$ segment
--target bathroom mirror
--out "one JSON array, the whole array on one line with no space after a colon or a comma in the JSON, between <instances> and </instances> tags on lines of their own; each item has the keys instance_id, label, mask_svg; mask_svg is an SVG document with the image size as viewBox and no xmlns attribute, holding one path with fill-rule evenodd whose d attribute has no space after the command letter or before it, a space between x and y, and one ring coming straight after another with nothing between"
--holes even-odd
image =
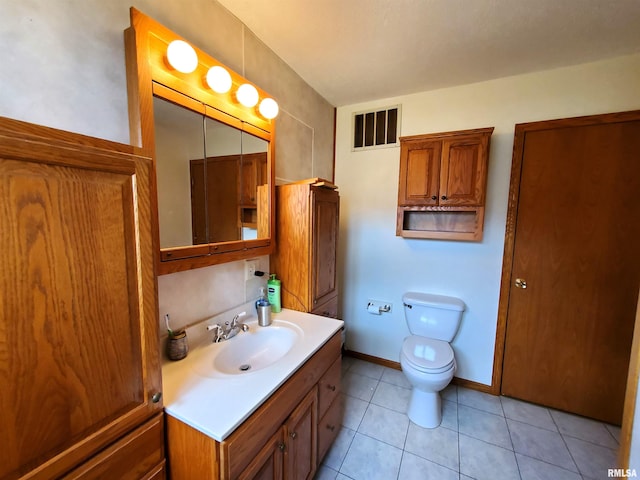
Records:
<instances>
[{"instance_id":1,"label":"bathroom mirror","mask_svg":"<svg viewBox=\"0 0 640 480\"><path fill-rule=\"evenodd\" d=\"M159 274L169 273L272 253L274 246L272 235L274 228L274 120L266 118L258 106L246 107L236 98L239 87L250 82L229 69L231 86L228 92L218 93L208 86L207 73L212 66L226 67L194 46L196 61L193 72L186 73L176 70L168 60L168 45L180 37L135 9L131 7L131 27L125 31L131 140L155 160L157 201L157 270ZM268 94L254 86L260 100L269 98Z\"/></svg>"}]
</instances>

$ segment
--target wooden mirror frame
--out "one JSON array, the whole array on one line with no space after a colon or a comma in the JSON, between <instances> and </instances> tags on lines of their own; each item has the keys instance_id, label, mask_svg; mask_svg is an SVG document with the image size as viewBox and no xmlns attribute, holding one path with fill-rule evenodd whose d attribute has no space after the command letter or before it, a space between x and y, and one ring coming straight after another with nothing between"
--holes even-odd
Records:
<instances>
[{"instance_id":1,"label":"wooden mirror frame","mask_svg":"<svg viewBox=\"0 0 640 480\"><path fill-rule=\"evenodd\" d=\"M275 247L275 122L259 115L256 108L243 107L235 98L235 92L240 85L250 82L186 40L131 6L130 13L131 25L125 32L125 46L131 144L142 148L145 154L154 159L151 202L153 215L154 244L156 271L160 275L271 254ZM264 238L168 248L160 248L158 213L157 180L155 173L155 133L153 103L154 95L192 110L195 104L204 105L206 116L263 139L269 142L267 165L268 185L268 214L269 234ZM198 64L196 70L188 74L178 72L169 65L166 56L167 47L173 40L183 40L190 44L198 55ZM223 66L231 74L232 84L230 91L224 94L219 94L208 88L205 82L206 72L215 65ZM261 99L271 96L256 86Z\"/></svg>"}]
</instances>

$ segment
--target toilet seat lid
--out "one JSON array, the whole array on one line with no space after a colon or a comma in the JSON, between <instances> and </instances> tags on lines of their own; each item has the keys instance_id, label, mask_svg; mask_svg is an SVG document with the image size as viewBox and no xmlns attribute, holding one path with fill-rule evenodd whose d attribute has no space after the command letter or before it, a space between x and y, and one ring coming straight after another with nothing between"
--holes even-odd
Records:
<instances>
[{"instance_id":1,"label":"toilet seat lid","mask_svg":"<svg viewBox=\"0 0 640 480\"><path fill-rule=\"evenodd\" d=\"M402 346L402 351L409 362L418 369L426 372L437 373L448 370L454 362L454 353L449 343L444 341L413 335L405 339Z\"/></svg>"}]
</instances>

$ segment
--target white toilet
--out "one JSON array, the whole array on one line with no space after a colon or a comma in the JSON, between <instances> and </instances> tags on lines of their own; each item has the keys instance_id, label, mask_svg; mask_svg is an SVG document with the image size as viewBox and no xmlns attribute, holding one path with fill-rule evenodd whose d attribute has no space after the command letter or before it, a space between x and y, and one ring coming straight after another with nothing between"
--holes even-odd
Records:
<instances>
[{"instance_id":1,"label":"white toilet","mask_svg":"<svg viewBox=\"0 0 640 480\"><path fill-rule=\"evenodd\" d=\"M404 339L400 355L400 362L402 370L413 387L409 408L407 413L412 422L426 428L434 428L440 425L442 417L442 411L440 393L451 381L456 370L456 364L453 350L450 344L457 332L465 306L464 302L458 298L417 292L408 292L403 295L405 317L411 335Z\"/></svg>"}]
</instances>

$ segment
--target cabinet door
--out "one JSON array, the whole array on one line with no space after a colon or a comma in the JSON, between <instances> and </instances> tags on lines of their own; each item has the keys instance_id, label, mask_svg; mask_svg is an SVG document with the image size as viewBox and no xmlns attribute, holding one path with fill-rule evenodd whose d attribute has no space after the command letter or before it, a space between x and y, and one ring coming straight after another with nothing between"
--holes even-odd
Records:
<instances>
[{"instance_id":1,"label":"cabinet door","mask_svg":"<svg viewBox=\"0 0 640 480\"><path fill-rule=\"evenodd\" d=\"M285 445L283 441L283 429L279 429L264 446L242 473L238 476L238 480L283 480L283 452L285 449Z\"/></svg>"},{"instance_id":2,"label":"cabinet door","mask_svg":"<svg viewBox=\"0 0 640 480\"><path fill-rule=\"evenodd\" d=\"M435 141L417 141L401 142L401 148L398 205L438 205L438 200L440 176L440 162L442 142L436 139Z\"/></svg>"},{"instance_id":3,"label":"cabinet door","mask_svg":"<svg viewBox=\"0 0 640 480\"><path fill-rule=\"evenodd\" d=\"M240 240L241 237L239 213L237 200L240 180L239 167L240 156L236 155L213 157L206 158L206 172L203 160L190 160L192 196L191 214L192 218L193 245L200 244Z\"/></svg>"},{"instance_id":4,"label":"cabinet door","mask_svg":"<svg viewBox=\"0 0 640 480\"><path fill-rule=\"evenodd\" d=\"M128 154L116 152L74 144L92 140L60 131L55 134L67 141L0 132L0 192L3 208L0 218L0 289L2 293L0 316L1 357L0 372L3 383L0 394L0 478L57 478L128 432L163 407L159 399L161 376L157 338L158 322L151 236L149 183L150 161ZM39 127L30 126L31 133Z\"/></svg>"},{"instance_id":5,"label":"cabinet door","mask_svg":"<svg viewBox=\"0 0 640 480\"><path fill-rule=\"evenodd\" d=\"M285 480L303 480L312 479L315 473L317 456L317 390L315 386L294 411L284 425L285 441L285 467L284 476Z\"/></svg>"},{"instance_id":6,"label":"cabinet door","mask_svg":"<svg viewBox=\"0 0 640 480\"><path fill-rule=\"evenodd\" d=\"M461 205L470 206L483 205L487 171L487 148L488 136L472 136L443 140L440 180L440 205Z\"/></svg>"},{"instance_id":7,"label":"cabinet door","mask_svg":"<svg viewBox=\"0 0 640 480\"><path fill-rule=\"evenodd\" d=\"M315 187L311 189L312 201L312 217L311 225L313 230L312 237L312 273L311 278L312 286L312 301L311 310L336 295L337 289L336 267L339 221L339 196L337 191L325 188Z\"/></svg>"},{"instance_id":8,"label":"cabinet door","mask_svg":"<svg viewBox=\"0 0 640 480\"><path fill-rule=\"evenodd\" d=\"M246 207L250 206L257 207L257 187L267 182L266 174L267 158L266 152L262 153L246 154L242 155L241 168L242 173L241 178L241 197L240 201L241 205Z\"/></svg>"}]
</instances>

